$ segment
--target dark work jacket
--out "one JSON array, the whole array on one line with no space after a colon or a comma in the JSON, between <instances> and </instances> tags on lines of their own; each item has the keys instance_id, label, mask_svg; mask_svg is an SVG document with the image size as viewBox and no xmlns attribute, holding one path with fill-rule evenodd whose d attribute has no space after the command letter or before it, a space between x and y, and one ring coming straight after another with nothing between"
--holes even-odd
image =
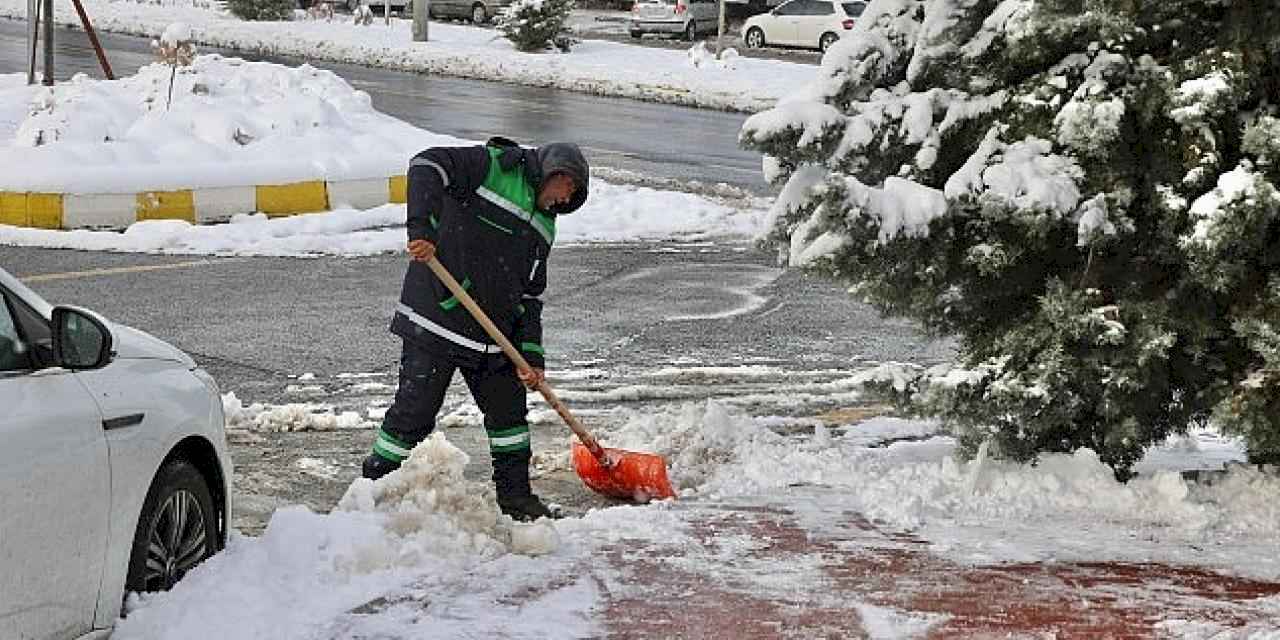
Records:
<instances>
[{"instance_id":1,"label":"dark work jacket","mask_svg":"<svg viewBox=\"0 0 1280 640\"><path fill-rule=\"evenodd\" d=\"M425 239L437 245L436 256L533 367L545 368L542 340L542 296L547 280L547 261L555 236L557 214L571 213L586 201L589 167L576 145L558 143L531 150L499 137L482 146L429 148L413 158L407 173L407 227L409 240ZM464 307L425 264L411 260L391 328L392 332L419 346L441 354L460 365L477 364L487 354L504 355ZM538 211L535 201L544 176L563 172L573 177L578 188L572 201L554 211Z\"/></svg>"}]
</instances>

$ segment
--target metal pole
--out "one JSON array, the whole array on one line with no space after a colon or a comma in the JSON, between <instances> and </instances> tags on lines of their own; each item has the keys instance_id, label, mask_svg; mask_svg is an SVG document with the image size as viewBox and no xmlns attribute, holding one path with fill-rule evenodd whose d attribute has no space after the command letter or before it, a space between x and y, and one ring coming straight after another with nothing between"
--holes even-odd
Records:
<instances>
[{"instance_id":1,"label":"metal pole","mask_svg":"<svg viewBox=\"0 0 1280 640\"><path fill-rule=\"evenodd\" d=\"M391 22L391 9L390 0L384 0L384 21L386 26L390 26Z\"/></svg>"},{"instance_id":2,"label":"metal pole","mask_svg":"<svg viewBox=\"0 0 1280 640\"><path fill-rule=\"evenodd\" d=\"M38 46L38 32L40 20L40 4L39 0L28 0L28 64L27 85L35 84L36 54Z\"/></svg>"},{"instance_id":3,"label":"metal pole","mask_svg":"<svg viewBox=\"0 0 1280 640\"><path fill-rule=\"evenodd\" d=\"M418 42L424 42L428 41L429 22L429 0L413 0L413 41Z\"/></svg>"},{"instance_id":4,"label":"metal pole","mask_svg":"<svg viewBox=\"0 0 1280 640\"><path fill-rule=\"evenodd\" d=\"M101 66L105 72L106 79L111 80L115 79L111 68L104 51L96 35L96 33L82 5L81 0L72 0L75 8L78 14L84 29L95 51Z\"/></svg>"},{"instance_id":5,"label":"metal pole","mask_svg":"<svg viewBox=\"0 0 1280 640\"><path fill-rule=\"evenodd\" d=\"M43 84L47 86L54 86L54 19L53 0L44 0L43 8L44 20L44 71Z\"/></svg>"},{"instance_id":6,"label":"metal pole","mask_svg":"<svg viewBox=\"0 0 1280 640\"><path fill-rule=\"evenodd\" d=\"M719 6L718 29L716 45L716 60L720 59L723 46L723 40L726 24L726 0L719 0Z\"/></svg>"}]
</instances>

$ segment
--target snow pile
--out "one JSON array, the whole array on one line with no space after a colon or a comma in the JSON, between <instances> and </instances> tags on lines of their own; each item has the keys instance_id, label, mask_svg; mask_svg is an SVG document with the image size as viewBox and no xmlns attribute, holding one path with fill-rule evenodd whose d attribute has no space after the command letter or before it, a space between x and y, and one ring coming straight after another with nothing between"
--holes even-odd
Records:
<instances>
[{"instance_id":1,"label":"snow pile","mask_svg":"<svg viewBox=\"0 0 1280 640\"><path fill-rule=\"evenodd\" d=\"M0 76L0 105L30 100L32 112L0 111L0 131L13 130L13 136L0 140L12 153L0 155L0 190L81 193L131 193L158 189L239 186L309 180L382 179L404 173L408 158L429 146L462 146L471 142L422 130L372 109L369 97L332 73L305 66L295 68L202 55L191 67L180 67L172 109L164 109L170 66L156 64L145 67L136 75L109 83L78 75L72 82L50 88L29 88L17 83L19 76ZM225 225L198 226L174 219L137 222L124 232L63 232L0 226L0 244L76 249L179 254L272 256L327 255L366 255L404 250L405 206L387 205L361 212L335 198L328 214L271 219L247 210ZM695 194L610 183L596 178L584 209L558 220L557 242L617 241L757 235L764 223L762 210L746 209ZM6 130L5 119L19 122Z\"/></svg>"},{"instance_id":2,"label":"snow pile","mask_svg":"<svg viewBox=\"0 0 1280 640\"><path fill-rule=\"evenodd\" d=\"M711 75L689 65L686 52L589 39L576 44L568 55L523 54L488 29L433 22L430 42L413 43L410 20L394 20L388 29L380 20L367 28L339 21L244 22L215 10L100 0L84 0L85 7L98 29L153 37L175 21L193 25L192 39L198 44L269 54L361 64L368 66L479 79L694 106L747 111L759 111L800 90L815 73L812 65L778 61L739 58ZM0 16L26 19L26 0L0 0ZM57 22L79 24L74 13L58 11Z\"/></svg>"},{"instance_id":3,"label":"snow pile","mask_svg":"<svg viewBox=\"0 0 1280 640\"><path fill-rule=\"evenodd\" d=\"M261 539L234 537L226 551L197 568L171 592L131 599L129 616L120 623L112 637L121 640L167 638L263 638L296 639L342 635L327 625L356 608L373 605L378 597L425 578L420 588L443 588L496 563L511 576L520 565L514 558L501 565L508 552L539 554L555 552L559 538L551 524L517 525L497 512L489 484L469 481L462 476L468 457L438 433L415 448L401 469L375 482L363 478L354 482L334 513L319 516L300 506L277 510ZM417 617L431 614L424 606Z\"/></svg>"},{"instance_id":4,"label":"snow pile","mask_svg":"<svg viewBox=\"0 0 1280 640\"><path fill-rule=\"evenodd\" d=\"M332 407L314 403L295 403L280 405L266 405L258 402L247 406L231 391L222 396L227 429L272 432L329 431L343 429L370 429L378 426L364 419L357 411L336 412Z\"/></svg>"},{"instance_id":5,"label":"snow pile","mask_svg":"<svg viewBox=\"0 0 1280 640\"><path fill-rule=\"evenodd\" d=\"M654 452L668 457L670 478L683 497L702 496L719 499L772 494L800 484L838 488L846 506L894 529L911 530L934 543L957 550L975 561L1023 560L1050 557L1096 560L1100 557L1218 565L1273 578L1280 576L1280 560L1244 560L1280 542L1280 477L1241 465L1229 466L1222 479L1210 484L1189 483L1177 472L1200 460L1239 460L1243 455L1239 441L1217 440L1216 451L1188 457L1184 438L1154 449L1139 467L1144 475L1122 484L1091 450L1044 455L1035 467L1000 461L981 455L970 463L955 460L955 441L939 432L936 424L880 417L834 431L818 427L812 436L785 436L768 429L769 419L748 417L714 400L634 417L617 429L597 434L607 446ZM1237 547L1207 558L1185 556L1192 549L1229 536ZM1002 537L1001 548L989 548L990 535ZM1143 543L1132 541L1134 531L1148 532ZM1008 534L1009 527L1030 529L1022 534ZM1092 523L1087 531L1080 530L1080 523Z\"/></svg>"},{"instance_id":6,"label":"snow pile","mask_svg":"<svg viewBox=\"0 0 1280 640\"><path fill-rule=\"evenodd\" d=\"M0 139L7 152L0 155L0 187L12 191L91 193L131 193L148 190L253 185L320 179L332 180L382 178L403 173L407 157L432 144L458 144L457 139L431 134L373 110L369 95L352 87L335 74L305 65L296 68L204 55L177 70L171 108L165 109L171 66L157 63L143 67L137 74L109 82L78 75L69 82L37 90L30 102L30 112L10 139ZM0 102L22 99L29 89L0 90ZM163 37L181 37L183 25L174 25Z\"/></svg>"}]
</instances>

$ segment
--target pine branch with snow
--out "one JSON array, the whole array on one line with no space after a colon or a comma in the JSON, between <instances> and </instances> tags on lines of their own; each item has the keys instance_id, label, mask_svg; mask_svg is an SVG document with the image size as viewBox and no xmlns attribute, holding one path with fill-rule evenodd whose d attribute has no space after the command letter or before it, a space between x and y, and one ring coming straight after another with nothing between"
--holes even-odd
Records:
<instances>
[{"instance_id":1,"label":"pine branch with snow","mask_svg":"<svg viewBox=\"0 0 1280 640\"><path fill-rule=\"evenodd\" d=\"M527 52L539 52L554 47L566 52L573 43L567 32L566 22L574 6L574 0L516 0L496 18L496 27L503 35L514 44L517 50Z\"/></svg>"},{"instance_id":2,"label":"pine branch with snow","mask_svg":"<svg viewBox=\"0 0 1280 640\"><path fill-rule=\"evenodd\" d=\"M1267 283L1280 274L1280 106L1280 16L1258 3L1205 0L1106 2L1099 0L872 0L851 36L831 47L808 91L746 121L742 143L766 154L766 178L781 189L768 238L783 262L851 280L856 292L887 313L915 318L931 332L958 336L962 366L975 374L928 393L931 410L953 424L969 452L985 440L1010 459L1031 460L1040 452L1092 447L1123 477L1145 447L1212 415L1237 416L1223 424L1250 437L1251 445L1280 451L1280 418L1231 407L1271 406L1277 391L1267 345L1279 317Z\"/></svg>"}]
</instances>

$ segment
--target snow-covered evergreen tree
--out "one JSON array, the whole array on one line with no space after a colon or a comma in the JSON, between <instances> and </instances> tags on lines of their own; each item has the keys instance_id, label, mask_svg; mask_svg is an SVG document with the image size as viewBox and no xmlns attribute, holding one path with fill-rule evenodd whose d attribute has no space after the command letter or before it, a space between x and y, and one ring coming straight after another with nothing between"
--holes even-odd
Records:
<instances>
[{"instance_id":1,"label":"snow-covered evergreen tree","mask_svg":"<svg viewBox=\"0 0 1280 640\"><path fill-rule=\"evenodd\" d=\"M573 42L567 34L565 24L574 6L574 0L515 0L495 19L497 29L521 51L530 52L542 51L554 46L567 51Z\"/></svg>"},{"instance_id":2,"label":"snow-covered evergreen tree","mask_svg":"<svg viewBox=\"0 0 1280 640\"><path fill-rule=\"evenodd\" d=\"M1247 438L1255 458L1280 454L1280 64L1280 2L1270 0L872 0L853 33L827 52L811 90L747 121L741 136L745 145L764 152L766 178L781 187L770 238L786 263L852 280L858 293L888 313L915 318L932 332L958 336L962 369L919 385L918 400L953 427L967 453L989 440L995 453L1023 461L1041 452L1093 447L1123 478L1146 446L1211 416Z\"/></svg>"}]
</instances>

